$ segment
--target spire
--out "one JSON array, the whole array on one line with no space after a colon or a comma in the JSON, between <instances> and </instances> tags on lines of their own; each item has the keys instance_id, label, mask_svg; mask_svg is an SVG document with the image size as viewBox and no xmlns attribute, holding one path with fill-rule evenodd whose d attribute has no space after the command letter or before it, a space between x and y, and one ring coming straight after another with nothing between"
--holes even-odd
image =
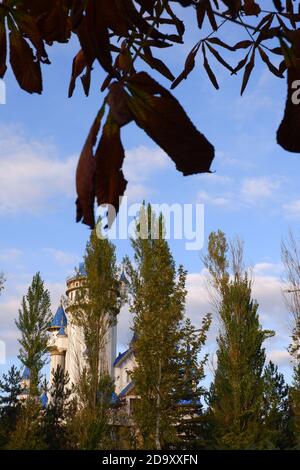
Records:
<instances>
[{"instance_id":1,"label":"spire","mask_svg":"<svg viewBox=\"0 0 300 470\"><path fill-rule=\"evenodd\" d=\"M120 287L120 294L121 298L125 298L128 291L129 283L129 282L125 274L124 268L122 268L122 271L119 279Z\"/></svg>"},{"instance_id":2,"label":"spire","mask_svg":"<svg viewBox=\"0 0 300 470\"><path fill-rule=\"evenodd\" d=\"M30 371L28 367L25 367L23 371L22 378L24 380L29 380L30 378Z\"/></svg>"},{"instance_id":3,"label":"spire","mask_svg":"<svg viewBox=\"0 0 300 470\"><path fill-rule=\"evenodd\" d=\"M48 401L48 397L46 392L44 391L42 395L40 396L40 400L42 408L45 409L47 407Z\"/></svg>"},{"instance_id":4,"label":"spire","mask_svg":"<svg viewBox=\"0 0 300 470\"><path fill-rule=\"evenodd\" d=\"M85 264L84 262L80 262L78 268L75 268L76 275L79 276L85 277L87 274L85 268Z\"/></svg>"},{"instance_id":5,"label":"spire","mask_svg":"<svg viewBox=\"0 0 300 470\"><path fill-rule=\"evenodd\" d=\"M123 268L120 276L120 282L122 282L126 284L130 284L129 283L127 279L125 273Z\"/></svg>"},{"instance_id":6,"label":"spire","mask_svg":"<svg viewBox=\"0 0 300 470\"><path fill-rule=\"evenodd\" d=\"M58 308L56 313L51 323L50 328L50 329L57 328L59 329L62 326L66 327L67 325L67 318L61 301L61 305Z\"/></svg>"}]
</instances>

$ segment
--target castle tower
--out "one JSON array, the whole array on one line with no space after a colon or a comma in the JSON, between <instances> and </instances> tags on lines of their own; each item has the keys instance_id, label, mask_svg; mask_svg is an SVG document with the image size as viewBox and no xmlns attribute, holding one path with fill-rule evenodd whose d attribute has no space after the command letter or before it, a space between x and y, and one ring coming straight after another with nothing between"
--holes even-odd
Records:
<instances>
[{"instance_id":1,"label":"castle tower","mask_svg":"<svg viewBox=\"0 0 300 470\"><path fill-rule=\"evenodd\" d=\"M76 311L73 307L76 297L76 293L85 281L86 274L84 270L84 264L81 263L75 274L67 279L65 309L61 304L49 328L51 334L48 347L51 357L51 371L56 369L58 364L68 372L70 379L70 384L75 384L80 377L80 373L86 364L86 349L83 331L76 323ZM113 365L116 357L117 335L117 325L115 324L109 328L105 338L105 343L100 360L101 369L109 374L113 379L114 373ZM50 386L52 381L52 374L50 374Z\"/></svg>"},{"instance_id":2,"label":"castle tower","mask_svg":"<svg viewBox=\"0 0 300 470\"><path fill-rule=\"evenodd\" d=\"M86 275L84 268L84 264L81 262L75 274L67 279L67 287L66 291L67 301L66 312L69 318L68 330L69 340L69 344L66 359L66 367L69 373L71 382L76 383L78 376L78 372L85 364L85 349L84 338L82 329L76 325L76 320L71 316L76 316L76 312L71 308L76 298L76 292L84 283ZM101 354L100 364L103 371L108 373L113 378L113 364L116 358L117 336L117 325L115 324L108 329L104 342L104 349Z\"/></svg>"},{"instance_id":3,"label":"castle tower","mask_svg":"<svg viewBox=\"0 0 300 470\"><path fill-rule=\"evenodd\" d=\"M80 372L85 365L85 352L84 337L82 329L76 325L75 318L76 312L72 311L72 307L76 297L76 293L83 284L85 280L86 272L85 274L83 262L81 263L75 274L67 278L66 283L66 295L67 299L66 304L66 313L68 317L68 348L66 356L66 370L69 372L70 382L75 384L78 381Z\"/></svg>"},{"instance_id":4,"label":"castle tower","mask_svg":"<svg viewBox=\"0 0 300 470\"><path fill-rule=\"evenodd\" d=\"M50 332L50 336L48 345L48 349L50 353L50 387L52 383L53 375L58 366L65 369L66 354L68 347L68 340L67 329L68 323L66 315L64 309L62 305L60 305L54 317L48 330Z\"/></svg>"},{"instance_id":5,"label":"castle tower","mask_svg":"<svg viewBox=\"0 0 300 470\"><path fill-rule=\"evenodd\" d=\"M30 385L30 371L28 367L24 367L21 379L21 383L22 391L18 398L21 400L27 399L29 395Z\"/></svg>"}]
</instances>

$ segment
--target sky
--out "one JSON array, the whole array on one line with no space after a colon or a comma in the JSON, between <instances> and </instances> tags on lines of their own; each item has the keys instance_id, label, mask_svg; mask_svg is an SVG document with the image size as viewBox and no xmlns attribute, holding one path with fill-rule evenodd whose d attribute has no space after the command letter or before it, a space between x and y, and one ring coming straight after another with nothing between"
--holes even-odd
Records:
<instances>
[{"instance_id":1,"label":"sky","mask_svg":"<svg viewBox=\"0 0 300 470\"><path fill-rule=\"evenodd\" d=\"M287 153L276 144L276 131L282 118L286 93L285 81L272 76L258 58L254 72L244 95L240 97L241 75L232 76L211 57L210 62L219 80L220 90L214 90L202 67L202 56L198 55L194 72L173 91L196 126L215 145L216 157L212 165L213 174L182 177L168 157L135 125L131 124L122 129L122 138L126 152L124 172L129 182L126 193L129 203L139 203L145 200L152 203L205 204L205 244L211 231L221 229L229 239L238 235L244 241L246 265L253 268L253 295L259 303L260 319L263 327L274 329L277 334L266 342L268 358L273 360L285 374L287 381L291 379L291 364L287 350L291 328L291 316L284 303L282 294L284 273L281 262L280 245L290 229L298 236L300 216L300 192L298 178L300 167L300 155ZM105 74L98 67L94 69L90 96L86 98L78 82L73 98L67 98L72 59L79 48L76 37L67 45L59 45L48 49L52 64L43 66L44 91L41 96L30 95L19 89L10 69L5 77L7 93L6 105L0 105L0 271L4 272L6 280L5 289L0 298L0 341L6 345L6 362L0 365L0 376L13 363L17 363L18 343L18 332L14 323L21 300L36 272L40 271L51 296L53 314L56 310L60 297L65 292L65 280L81 260L90 231L86 226L75 223L75 175L76 163L89 129L103 99L99 90ZM183 264L188 271L187 286L187 313L198 326L204 314L212 310L206 287L206 277L201 258L205 250L186 251L185 240L171 240L170 244L177 264ZM187 28L185 44L163 52L158 56L166 61L175 76L181 72L186 56L196 42L206 34L198 31L192 10L184 10ZM118 350L124 350L130 338L130 315L125 305L119 316ZM238 27L224 25L218 34L231 44L246 37ZM210 354L209 368L213 366L216 347L215 340L218 324L216 317L208 339L207 349ZM119 263L125 254L132 254L129 240L118 240L115 244ZM226 56L233 66L240 58L226 51ZM151 72L165 88L171 85L166 79ZM148 70L146 66L139 64L139 69Z\"/></svg>"}]
</instances>

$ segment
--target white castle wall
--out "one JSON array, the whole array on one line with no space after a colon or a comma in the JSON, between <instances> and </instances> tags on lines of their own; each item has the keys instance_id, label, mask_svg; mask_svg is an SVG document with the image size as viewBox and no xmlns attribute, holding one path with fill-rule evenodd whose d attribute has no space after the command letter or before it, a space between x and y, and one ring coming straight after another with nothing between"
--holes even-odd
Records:
<instances>
[{"instance_id":1,"label":"white castle wall","mask_svg":"<svg viewBox=\"0 0 300 470\"><path fill-rule=\"evenodd\" d=\"M136 366L136 362L132 350L126 357L117 364L114 368L115 391L117 395L132 381L131 377L130 372L132 372Z\"/></svg>"},{"instance_id":2,"label":"white castle wall","mask_svg":"<svg viewBox=\"0 0 300 470\"><path fill-rule=\"evenodd\" d=\"M67 280L67 288L66 292L67 300L65 311L68 320L68 324L65 330L66 336L59 336L56 330L52 328L49 343L49 349L51 356L51 361L50 365L51 371L56 369L58 365L61 365L69 375L70 379L70 384L77 384L80 374L86 363L84 336L82 328L76 325L76 312L70 312L70 308L75 299L76 291L85 278L77 275ZM104 347L100 359L100 366L102 371L110 374L111 377L114 378L114 369L113 364L116 357L117 333L117 324L109 328L104 340ZM52 381L52 374L50 374L50 386Z\"/></svg>"}]
</instances>

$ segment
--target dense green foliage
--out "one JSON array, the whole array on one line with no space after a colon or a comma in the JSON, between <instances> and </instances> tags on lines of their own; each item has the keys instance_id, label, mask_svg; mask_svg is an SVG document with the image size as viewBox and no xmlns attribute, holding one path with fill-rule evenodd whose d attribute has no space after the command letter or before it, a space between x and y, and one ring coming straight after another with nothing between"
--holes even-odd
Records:
<instances>
[{"instance_id":1,"label":"dense green foliage","mask_svg":"<svg viewBox=\"0 0 300 470\"><path fill-rule=\"evenodd\" d=\"M21 404L19 398L22 390L21 379L21 375L15 366L12 366L6 375L5 373L0 383L0 393L1 391L0 400L0 447L5 448L9 441L11 433L15 430L17 421L20 414Z\"/></svg>"},{"instance_id":2,"label":"dense green foliage","mask_svg":"<svg viewBox=\"0 0 300 470\"><path fill-rule=\"evenodd\" d=\"M78 382L71 388L68 375L59 367L53 373L49 390L46 382L42 384L41 369L44 364L50 315L49 293L45 289L39 274L35 276L20 309L17 324L21 333L20 359L30 371L30 393L26 396L20 372L13 366L0 382L0 449L177 449L186 450L209 449L300 449L300 377L298 328L293 328L291 351L294 361L293 382L289 388L274 362L266 363L265 342L274 332L262 329L259 319L259 306L252 296L252 282L243 264L242 244L238 241L228 244L224 234L220 232L210 234L207 254L203 261L208 271L215 315L199 313L200 328L196 328L185 314L186 298L186 273L181 265L177 270L169 245L163 236L163 219L152 212L151 207L142 206L136 225L136 236L132 241L134 256L132 262L127 258L125 264L130 286L127 295L132 313L134 337L131 346L135 353L136 368L130 372L136 396L129 415L114 394L114 386L106 366L98 359L109 327L114 324L122 303L120 276L116 264L115 247L101 236L100 227L92 233L86 249L85 260L86 276L75 301L76 319L70 310L69 320L81 325L86 349L84 367L80 368ZM205 350L211 323L218 325L216 359L210 387L205 387L208 356ZM42 393L48 397L47 406L40 398Z\"/></svg>"},{"instance_id":3,"label":"dense green foliage","mask_svg":"<svg viewBox=\"0 0 300 470\"><path fill-rule=\"evenodd\" d=\"M40 378L40 373L47 360L46 354L47 348L47 330L50 324L51 314L50 306L51 304L49 291L45 289L43 280L38 272L34 277L26 295L23 297L18 319L16 325L20 332L21 336L19 340L20 348L18 357L23 365L29 369L30 375L30 393L32 396L38 393L38 385Z\"/></svg>"},{"instance_id":4,"label":"dense green foliage","mask_svg":"<svg viewBox=\"0 0 300 470\"><path fill-rule=\"evenodd\" d=\"M105 345L109 328L115 325L120 306L119 275L116 263L115 249L114 245L102 236L100 221L97 228L91 232L90 240L87 244L84 259L84 263L86 274L85 279L77 293L77 297L73 307L75 313L72 317L72 321L82 328L86 362L82 368L79 364L78 371L79 379L76 385L76 391L79 397L80 404L78 408L78 415L72 425L77 436L76 446L87 449L103 448L107 444L109 431L108 424L111 397L113 390L113 385L110 379L108 365L100 362L100 355Z\"/></svg>"}]
</instances>

